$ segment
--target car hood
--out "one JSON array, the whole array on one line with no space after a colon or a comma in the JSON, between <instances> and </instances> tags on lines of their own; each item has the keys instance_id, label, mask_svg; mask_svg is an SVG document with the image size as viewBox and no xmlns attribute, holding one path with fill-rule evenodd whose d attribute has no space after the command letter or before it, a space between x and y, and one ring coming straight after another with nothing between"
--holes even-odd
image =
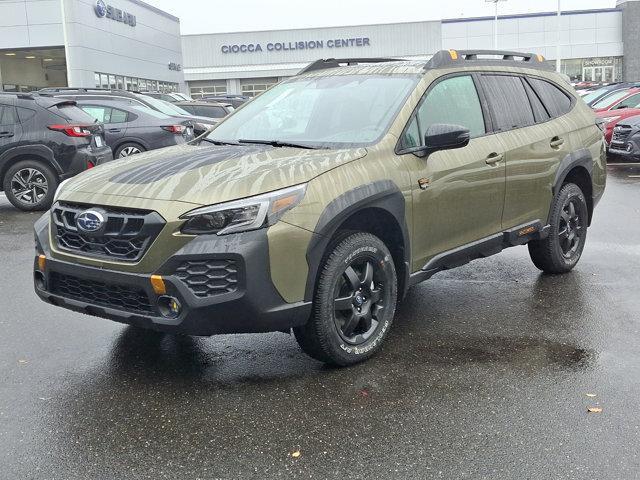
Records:
<instances>
[{"instance_id":1,"label":"car hood","mask_svg":"<svg viewBox=\"0 0 640 480\"><path fill-rule=\"evenodd\" d=\"M103 199L107 196L117 196L120 204L123 197L157 200L185 202L198 205L208 205L255 195L306 182L325 172L366 155L367 150L363 148L336 150L315 150L257 145L219 146L203 143L197 146L188 144L152 151L110 162L87 171L69 180L61 189L59 200L73 201L74 197L86 199L92 197Z\"/></svg>"}]
</instances>

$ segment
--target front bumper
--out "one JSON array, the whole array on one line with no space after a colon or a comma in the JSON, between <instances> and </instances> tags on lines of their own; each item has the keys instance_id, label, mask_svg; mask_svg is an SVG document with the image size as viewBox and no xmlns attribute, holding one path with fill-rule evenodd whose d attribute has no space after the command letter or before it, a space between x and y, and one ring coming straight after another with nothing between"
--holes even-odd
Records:
<instances>
[{"instance_id":1,"label":"front bumper","mask_svg":"<svg viewBox=\"0 0 640 480\"><path fill-rule=\"evenodd\" d=\"M177 318L168 318L162 315L158 302L161 296L156 294L150 280L151 274L138 274L111 270L53 259L48 243L48 219L46 215L35 224L37 251L46 257L46 267L42 270L36 257L34 264L34 288L39 297L49 303L72 310L140 327L171 333L207 336L217 334L286 331L292 327L305 324L311 312L311 302L286 303L276 290L270 278L268 247L266 229L226 236L208 236L196 237L165 262L155 274L162 276L166 289L166 294L177 299L182 307ZM204 261L219 265L233 265L228 269L234 274L229 289L210 295L195 294L194 283L184 279L184 264L195 265L194 269L196 278ZM60 288L61 279L65 279L64 288ZM131 298L135 293L137 300L132 303Z\"/></svg>"},{"instance_id":2,"label":"front bumper","mask_svg":"<svg viewBox=\"0 0 640 480\"><path fill-rule=\"evenodd\" d=\"M631 159L636 159L640 158L640 135L635 134L635 132L624 139L620 141L613 138L609 145L608 153L619 157Z\"/></svg>"}]
</instances>

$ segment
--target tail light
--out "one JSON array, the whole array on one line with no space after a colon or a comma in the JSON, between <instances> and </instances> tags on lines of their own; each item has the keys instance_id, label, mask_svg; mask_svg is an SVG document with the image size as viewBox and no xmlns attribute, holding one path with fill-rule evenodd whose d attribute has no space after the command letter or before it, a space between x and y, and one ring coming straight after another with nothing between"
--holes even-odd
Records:
<instances>
[{"instance_id":1,"label":"tail light","mask_svg":"<svg viewBox=\"0 0 640 480\"><path fill-rule=\"evenodd\" d=\"M84 125L62 124L58 124L54 125L50 125L47 127L49 130L62 132L63 133L70 137L88 137L92 135L91 131L89 130L88 126Z\"/></svg>"},{"instance_id":2,"label":"tail light","mask_svg":"<svg viewBox=\"0 0 640 480\"><path fill-rule=\"evenodd\" d=\"M95 167L95 164L91 161L88 160L87 163L86 170L91 169Z\"/></svg>"},{"instance_id":3,"label":"tail light","mask_svg":"<svg viewBox=\"0 0 640 480\"><path fill-rule=\"evenodd\" d=\"M180 134L180 135L184 133L186 128L184 125L172 125L168 126L162 126L161 128L165 130L174 134Z\"/></svg>"}]
</instances>

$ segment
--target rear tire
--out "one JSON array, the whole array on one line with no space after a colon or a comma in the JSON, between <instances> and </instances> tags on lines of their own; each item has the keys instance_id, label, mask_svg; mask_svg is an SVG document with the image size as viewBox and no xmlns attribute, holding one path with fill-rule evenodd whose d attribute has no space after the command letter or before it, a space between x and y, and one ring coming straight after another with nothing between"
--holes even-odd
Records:
<instances>
[{"instance_id":1,"label":"rear tire","mask_svg":"<svg viewBox=\"0 0 640 480\"><path fill-rule=\"evenodd\" d=\"M553 202L550 220L550 228L549 235L543 240L529 242L528 246L531 259L537 268L547 273L558 274L568 272L573 269L580 259L586 241L588 222L588 209L586 200L582 191L578 186L572 183L567 183L560 189Z\"/></svg>"},{"instance_id":2,"label":"rear tire","mask_svg":"<svg viewBox=\"0 0 640 480\"><path fill-rule=\"evenodd\" d=\"M16 163L9 168L6 173L3 180L3 189L9 201L17 208L24 211L30 211L47 210L52 204L59 181L58 177L52 168L45 164L36 160L24 160Z\"/></svg>"},{"instance_id":3,"label":"rear tire","mask_svg":"<svg viewBox=\"0 0 640 480\"><path fill-rule=\"evenodd\" d=\"M141 153L147 150L141 145L134 142L128 142L119 146L114 154L114 158L124 158L132 155Z\"/></svg>"},{"instance_id":4,"label":"rear tire","mask_svg":"<svg viewBox=\"0 0 640 480\"><path fill-rule=\"evenodd\" d=\"M367 233L354 233L341 240L323 260L314 298L312 316L307 324L293 329L295 337L304 352L316 359L331 365L342 366L351 365L368 359L378 351L392 324L397 300L397 277L394 263L388 248L379 238Z\"/></svg>"}]
</instances>

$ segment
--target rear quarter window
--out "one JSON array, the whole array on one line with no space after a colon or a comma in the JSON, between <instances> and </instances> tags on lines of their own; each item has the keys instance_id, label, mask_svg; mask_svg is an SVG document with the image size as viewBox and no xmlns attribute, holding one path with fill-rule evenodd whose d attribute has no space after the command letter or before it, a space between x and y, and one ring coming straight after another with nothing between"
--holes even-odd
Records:
<instances>
[{"instance_id":1,"label":"rear quarter window","mask_svg":"<svg viewBox=\"0 0 640 480\"><path fill-rule=\"evenodd\" d=\"M558 87L548 81L534 78L530 78L529 80L540 97L551 117L556 117L561 116L569 112L572 107L572 101L568 94Z\"/></svg>"},{"instance_id":2,"label":"rear quarter window","mask_svg":"<svg viewBox=\"0 0 640 480\"><path fill-rule=\"evenodd\" d=\"M489 103L491 107L496 125L493 125L497 131L507 131L536 124L533 111L521 77L509 75L482 75L482 80Z\"/></svg>"}]
</instances>

